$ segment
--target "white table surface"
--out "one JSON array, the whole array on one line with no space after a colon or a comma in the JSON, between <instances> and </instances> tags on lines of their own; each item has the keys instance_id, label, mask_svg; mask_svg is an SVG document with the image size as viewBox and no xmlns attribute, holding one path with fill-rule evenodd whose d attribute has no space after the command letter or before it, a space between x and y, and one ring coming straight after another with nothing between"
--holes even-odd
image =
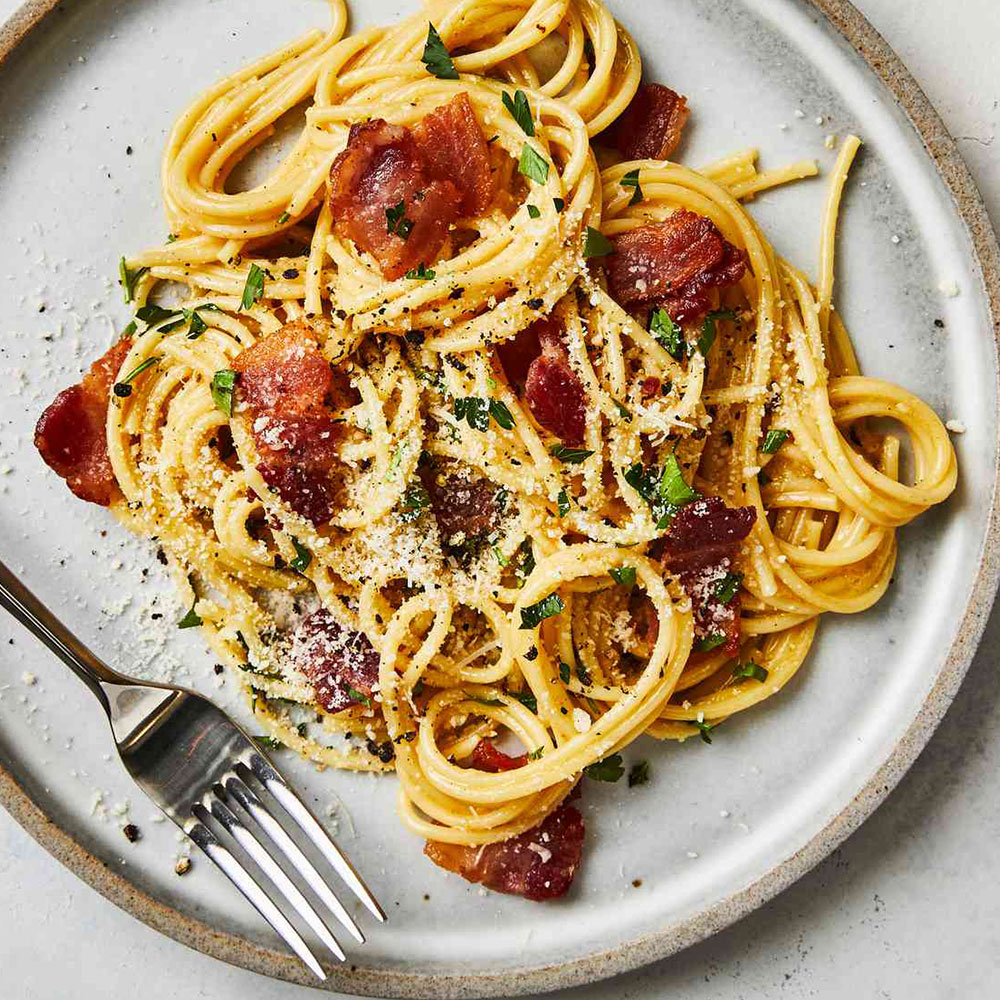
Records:
<instances>
[{"instance_id":1,"label":"white table surface","mask_svg":"<svg viewBox=\"0 0 1000 1000\"><path fill-rule=\"evenodd\" d=\"M859 997L916 1000L1000 995L1000 705L1000 615L997 611L959 697L916 765L877 813L833 855L785 893L737 925L671 959L604 984L559 994L565 1000L682 997L686 1000L737 1000ZM246 1000L301 1000L321 994L259 977L190 951L132 919L63 869L0 810L0 995L11 1000L84 1000L125 997L139 990L143 1000ZM1000 146L993 148L1000 121L1000 76L996 52L1000 42L1000 4L995 0L854 0L914 72L954 135L1000 228ZM0 20L12 12L20 0L0 0Z\"/></svg>"}]
</instances>

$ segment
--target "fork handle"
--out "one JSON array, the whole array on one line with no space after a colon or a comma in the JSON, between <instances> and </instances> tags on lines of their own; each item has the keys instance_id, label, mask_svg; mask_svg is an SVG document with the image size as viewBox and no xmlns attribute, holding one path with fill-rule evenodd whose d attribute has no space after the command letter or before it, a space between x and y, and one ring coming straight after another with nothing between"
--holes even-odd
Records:
<instances>
[{"instance_id":1,"label":"fork handle","mask_svg":"<svg viewBox=\"0 0 1000 1000\"><path fill-rule=\"evenodd\" d=\"M109 701L102 684L121 684L127 680L114 672L101 661L76 637L21 583L4 563L0 560L0 605L22 624L83 681L109 711Z\"/></svg>"}]
</instances>

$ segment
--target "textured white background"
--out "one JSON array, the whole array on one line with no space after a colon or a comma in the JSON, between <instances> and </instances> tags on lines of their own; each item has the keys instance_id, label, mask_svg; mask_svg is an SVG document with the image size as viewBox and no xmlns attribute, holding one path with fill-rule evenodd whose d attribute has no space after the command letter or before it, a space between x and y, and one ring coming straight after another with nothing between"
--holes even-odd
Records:
<instances>
[{"instance_id":1,"label":"textured white background","mask_svg":"<svg viewBox=\"0 0 1000 1000\"><path fill-rule=\"evenodd\" d=\"M882 808L839 850L795 886L739 924L680 955L609 983L556 995L567 1000L683 997L687 1000L738 1000L859 997L904 1000L996 996L1000 979L1000 745L1000 612L994 614L979 654L951 711L915 766ZM127 916L65 871L0 811L0 995L11 1000L116 1000L139 990L143 999L286 1000L322 995L258 977L187 950ZM1000 227L1000 164L994 144L1000 120L1000 82L996 52L1000 42L1000 4L995 0L854 0L917 76L957 140ZM0 20L17 6L19 0L0 0Z\"/></svg>"}]
</instances>

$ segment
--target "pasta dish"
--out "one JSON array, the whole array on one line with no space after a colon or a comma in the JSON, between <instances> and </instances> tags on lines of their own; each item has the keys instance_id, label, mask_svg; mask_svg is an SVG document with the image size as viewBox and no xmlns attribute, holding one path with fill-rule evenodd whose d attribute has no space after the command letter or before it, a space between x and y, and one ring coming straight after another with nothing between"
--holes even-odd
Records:
<instances>
[{"instance_id":1,"label":"pasta dish","mask_svg":"<svg viewBox=\"0 0 1000 1000\"><path fill-rule=\"evenodd\" d=\"M235 673L267 738L328 767L397 772L399 814L437 864L492 889L542 901L567 892L583 854L582 779L646 783L650 765L620 752L639 738L711 740L719 724L781 691L808 655L821 614L867 610L887 590L896 560L895 529L949 496L957 481L956 455L938 415L908 391L862 372L832 299L838 208L860 140L844 138L828 183L815 280L776 253L743 204L762 191L818 173L813 160L760 171L752 149L694 168L672 161L690 112L686 97L644 78L636 43L598 0L431 0L400 24L348 33L344 0L329 0L331 22L247 66L204 91L173 125L162 160L162 188L169 233L163 244L121 259L120 286L136 317L80 382L59 394L39 420L34 443L77 497L108 507L129 530L158 543L187 609L178 627L200 627L215 655ZM240 185L240 172L279 129L295 136L260 182Z\"/></svg>"}]
</instances>

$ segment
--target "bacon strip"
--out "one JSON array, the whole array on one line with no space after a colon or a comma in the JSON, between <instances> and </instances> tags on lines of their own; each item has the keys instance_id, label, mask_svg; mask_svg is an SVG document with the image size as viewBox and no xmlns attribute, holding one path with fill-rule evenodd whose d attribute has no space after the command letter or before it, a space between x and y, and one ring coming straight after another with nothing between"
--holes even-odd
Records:
<instances>
[{"instance_id":1,"label":"bacon strip","mask_svg":"<svg viewBox=\"0 0 1000 1000\"><path fill-rule=\"evenodd\" d=\"M615 129L615 144L626 160L658 159L667 160L678 144L684 127L690 114L686 99L669 88L658 84L649 84L641 86L625 111L618 120Z\"/></svg>"},{"instance_id":2,"label":"bacon strip","mask_svg":"<svg viewBox=\"0 0 1000 1000\"><path fill-rule=\"evenodd\" d=\"M537 902L562 897L570 888L580 861L585 830L582 815L569 801L565 801L538 826L508 840L479 847L428 841L424 853L436 864L461 876L471 882L481 884L495 891L521 896Z\"/></svg>"},{"instance_id":3,"label":"bacon strip","mask_svg":"<svg viewBox=\"0 0 1000 1000\"><path fill-rule=\"evenodd\" d=\"M517 769L527 764L527 754L511 756L497 748L495 744L490 739L483 739L476 746L472 755L472 764L476 769L493 773Z\"/></svg>"},{"instance_id":4,"label":"bacon strip","mask_svg":"<svg viewBox=\"0 0 1000 1000\"><path fill-rule=\"evenodd\" d=\"M539 424L570 445L582 444L585 429L586 399L583 385L569 364L569 357L559 327L547 318L536 321L509 341L497 346L498 354L508 379L513 382L524 382L527 405Z\"/></svg>"},{"instance_id":5,"label":"bacon strip","mask_svg":"<svg viewBox=\"0 0 1000 1000\"><path fill-rule=\"evenodd\" d=\"M467 95L463 93L430 114L412 130L377 119L352 126L346 149L334 160L329 177L329 197L337 233L374 257L386 278L395 280L421 264L432 264L446 240L449 228L461 215L480 215L492 201L496 181L490 169L488 147Z\"/></svg>"},{"instance_id":6,"label":"bacon strip","mask_svg":"<svg viewBox=\"0 0 1000 1000\"><path fill-rule=\"evenodd\" d=\"M352 406L359 398L342 373L335 373L319 350L311 330L306 323L293 322L262 339L234 359L232 368L240 373L237 400L247 410L259 456L258 470L264 479L292 509L316 524L328 523L334 513L334 484L331 473L339 463L338 452L344 426L335 419L333 406Z\"/></svg>"},{"instance_id":7,"label":"bacon strip","mask_svg":"<svg viewBox=\"0 0 1000 1000\"><path fill-rule=\"evenodd\" d=\"M738 655L740 635L740 598L738 592L727 604L721 600L717 591L730 569L741 542L749 536L758 515L754 507L729 508L720 497L704 497L687 504L675 515L665 539L662 557L665 567L679 578L681 585L692 601L696 637L702 639L720 635L725 635L724 651L730 655Z\"/></svg>"},{"instance_id":8,"label":"bacon strip","mask_svg":"<svg viewBox=\"0 0 1000 1000\"><path fill-rule=\"evenodd\" d=\"M697 319L709 310L711 289L729 286L739 281L746 271L747 259L745 252L726 241L712 221L687 210L678 210L662 222L647 224L612 238L616 253L604 259L611 294L622 307L660 304L677 323Z\"/></svg>"},{"instance_id":9,"label":"bacon strip","mask_svg":"<svg viewBox=\"0 0 1000 1000\"><path fill-rule=\"evenodd\" d=\"M307 676L313 684L317 702L328 712L335 713L359 703L359 698L352 696L351 691L368 699L378 687L380 657L364 633L343 628L324 607L307 616L300 624L293 635L290 661Z\"/></svg>"},{"instance_id":10,"label":"bacon strip","mask_svg":"<svg viewBox=\"0 0 1000 1000\"><path fill-rule=\"evenodd\" d=\"M120 494L107 451L106 422L112 385L132 345L131 338L124 338L108 349L103 356L93 363L81 382L61 391L38 419L34 435L34 444L44 461L62 478L77 497L102 506L109 506Z\"/></svg>"},{"instance_id":11,"label":"bacon strip","mask_svg":"<svg viewBox=\"0 0 1000 1000\"><path fill-rule=\"evenodd\" d=\"M418 469L418 474L430 498L431 505L443 543L458 545L486 535L496 527L501 513L497 501L497 487L489 480L477 474L469 467L457 462L442 463L423 462Z\"/></svg>"}]
</instances>

